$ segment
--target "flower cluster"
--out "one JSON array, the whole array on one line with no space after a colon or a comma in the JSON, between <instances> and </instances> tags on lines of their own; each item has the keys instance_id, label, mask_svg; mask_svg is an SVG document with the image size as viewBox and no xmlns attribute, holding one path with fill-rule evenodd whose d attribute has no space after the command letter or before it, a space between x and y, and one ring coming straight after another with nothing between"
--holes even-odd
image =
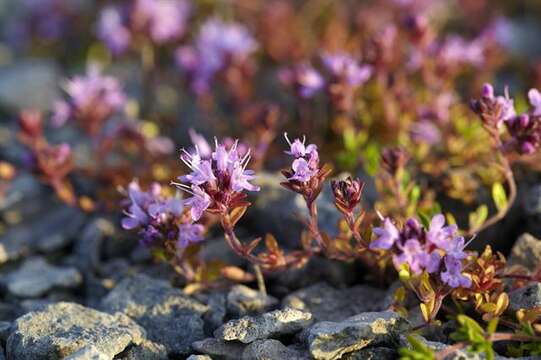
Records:
<instances>
[{"instance_id":1,"label":"flower cluster","mask_svg":"<svg viewBox=\"0 0 541 360\"><path fill-rule=\"evenodd\" d=\"M369 65L361 64L352 56L344 52L330 53L324 52L321 56L321 60L324 70L328 75L328 80L316 69L307 63L300 63L292 67L280 69L279 78L282 83L287 86L293 86L302 98L310 98L316 95L320 90L327 89L333 101L339 109L344 110L351 109L353 102L353 97L354 91L367 81L373 73L373 67Z\"/></svg>"},{"instance_id":2,"label":"flower cluster","mask_svg":"<svg viewBox=\"0 0 541 360\"><path fill-rule=\"evenodd\" d=\"M73 156L70 145L66 143L62 143L57 145L49 144L43 133L43 126L41 113L32 111L23 111L20 116L19 121L21 130L20 135L21 141L29 148L29 152L27 160L28 164L37 175L54 188L58 195L66 202L71 204L75 201L70 183L65 179L73 168Z\"/></svg>"},{"instance_id":3,"label":"flower cluster","mask_svg":"<svg viewBox=\"0 0 541 360\"><path fill-rule=\"evenodd\" d=\"M514 107L514 101L509 96L507 88L505 96L495 96L493 87L489 84L484 84L481 99L472 101L472 107L475 112L479 114L484 124L490 128L499 129L502 124L504 124L511 139L503 142L503 149L507 150L511 149L516 151L520 154L531 154L535 152L541 144L541 93L536 89L530 89L528 96L530 108L527 112L518 115ZM499 133L492 132L493 136L499 136Z\"/></svg>"},{"instance_id":4,"label":"flower cluster","mask_svg":"<svg viewBox=\"0 0 541 360\"><path fill-rule=\"evenodd\" d=\"M67 119L77 119L81 126L91 134L96 134L101 128L104 121L117 111L121 110L126 102L126 96L118 80L111 76L102 75L99 69L95 66L90 66L85 76L77 76L67 82L65 90L69 98L65 101L57 101L55 105L55 112L52 121L55 126L60 126L66 123Z\"/></svg>"},{"instance_id":5,"label":"flower cluster","mask_svg":"<svg viewBox=\"0 0 541 360\"><path fill-rule=\"evenodd\" d=\"M250 183L255 177L254 171L246 169L250 158L250 150L243 154L239 151L238 140L229 147L216 141L214 150L207 159L202 156L198 147L191 153L184 150L181 159L190 169L191 173L178 179L183 183L175 183L178 187L191 195L185 202L191 209L191 216L194 221L198 221L206 210L219 214L225 214L235 208L246 205L244 191L259 191L259 187Z\"/></svg>"},{"instance_id":6,"label":"flower cluster","mask_svg":"<svg viewBox=\"0 0 541 360\"><path fill-rule=\"evenodd\" d=\"M383 226L372 229L377 238L370 244L370 248L376 250L389 250L393 255L393 262L396 268L400 269L406 266L414 275L419 275L424 271L430 274L439 275L440 281L452 288L467 288L471 286L471 279L463 273L463 261L467 256L464 250L465 246L464 238L457 235L457 225L445 225L445 217L440 214L433 217L427 230L421 226L416 219L409 219L400 231L389 218L384 218Z\"/></svg>"},{"instance_id":7,"label":"flower cluster","mask_svg":"<svg viewBox=\"0 0 541 360\"><path fill-rule=\"evenodd\" d=\"M135 0L132 4L123 6L108 6L102 10L97 26L97 35L107 46L114 54L120 54L124 52L131 46L137 46L136 40L142 36L156 44L162 44L171 42L180 39L185 32L186 24L190 11L190 5L184 0Z\"/></svg>"},{"instance_id":8,"label":"flower cluster","mask_svg":"<svg viewBox=\"0 0 541 360\"><path fill-rule=\"evenodd\" d=\"M125 216L122 220L122 227L127 230L136 229L141 229L139 230L141 244L145 246L155 246L169 240L174 240L178 249L183 249L192 243L203 241L204 225L193 224L189 216L184 216L184 202L181 198L164 196L160 185L156 183L152 183L147 191L142 191L137 181L132 181L129 185L127 191L127 208L125 212Z\"/></svg>"},{"instance_id":9,"label":"flower cluster","mask_svg":"<svg viewBox=\"0 0 541 360\"><path fill-rule=\"evenodd\" d=\"M237 23L228 23L216 18L211 18L204 23L201 28L193 46L183 46L176 50L176 59L179 67L188 73L191 79L191 84L192 90L198 94L209 92L211 81L216 74L231 65L242 66L246 63L250 56L258 47L257 43L245 27Z\"/></svg>"}]
</instances>

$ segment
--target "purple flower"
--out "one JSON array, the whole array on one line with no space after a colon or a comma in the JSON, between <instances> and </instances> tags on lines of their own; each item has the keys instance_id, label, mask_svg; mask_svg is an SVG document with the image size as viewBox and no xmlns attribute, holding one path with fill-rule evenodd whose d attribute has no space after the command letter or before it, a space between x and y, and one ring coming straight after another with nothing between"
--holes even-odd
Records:
<instances>
[{"instance_id":1,"label":"purple flower","mask_svg":"<svg viewBox=\"0 0 541 360\"><path fill-rule=\"evenodd\" d=\"M469 42L460 37L455 35L456 36L451 36L445 40L440 49L440 56L445 64L470 64L476 66L482 65L485 59L484 52L484 48L482 39L477 39Z\"/></svg>"},{"instance_id":2,"label":"purple flower","mask_svg":"<svg viewBox=\"0 0 541 360\"><path fill-rule=\"evenodd\" d=\"M185 70L191 77L192 87L195 92L199 94L208 92L210 87L210 82L216 73L220 71L231 63L244 63L248 58L258 47L257 43L245 27L236 23L227 23L215 18L208 20L203 24L197 37L194 46L188 46L180 47L176 52L176 61L179 67Z\"/></svg>"},{"instance_id":3,"label":"purple flower","mask_svg":"<svg viewBox=\"0 0 541 360\"><path fill-rule=\"evenodd\" d=\"M204 226L200 224L182 224L178 226L178 239L177 244L179 248L185 248L192 243L196 243L204 240L203 234L204 232Z\"/></svg>"},{"instance_id":4,"label":"purple flower","mask_svg":"<svg viewBox=\"0 0 541 360\"><path fill-rule=\"evenodd\" d=\"M339 53L335 54L323 54L322 57L323 63L327 69L331 72L333 76L340 78L344 78L348 85L352 87L358 87L368 80L368 79L372 74L372 67L368 65L359 65L350 55L343 53Z\"/></svg>"},{"instance_id":5,"label":"purple flower","mask_svg":"<svg viewBox=\"0 0 541 360\"><path fill-rule=\"evenodd\" d=\"M212 148L208 141L200 134L193 129L189 129L188 133L197 153L201 159L207 159L211 158L212 154Z\"/></svg>"},{"instance_id":6,"label":"purple flower","mask_svg":"<svg viewBox=\"0 0 541 360\"><path fill-rule=\"evenodd\" d=\"M121 110L126 101L126 96L121 87L120 83L114 77L101 75L100 70L95 66L90 66L87 72L86 76L77 76L70 80L65 86L65 90L69 97L69 101L65 102L57 102L55 105L55 113L53 117L57 123L54 125L63 125L62 121L67 120L68 114L73 114L84 119L101 121L115 111Z\"/></svg>"},{"instance_id":7,"label":"purple flower","mask_svg":"<svg viewBox=\"0 0 541 360\"><path fill-rule=\"evenodd\" d=\"M136 28L148 31L150 37L155 43L162 44L175 40L181 37L185 31L187 18L190 10L187 2L183 0L136 0L132 16Z\"/></svg>"},{"instance_id":8,"label":"purple flower","mask_svg":"<svg viewBox=\"0 0 541 360\"><path fill-rule=\"evenodd\" d=\"M412 124L410 128L410 134L412 139L416 142L423 142L432 145L439 143L441 140L441 134L439 129L432 122L424 120L426 121L419 121Z\"/></svg>"},{"instance_id":9,"label":"purple flower","mask_svg":"<svg viewBox=\"0 0 541 360\"><path fill-rule=\"evenodd\" d=\"M185 204L186 205L191 207L190 211L191 215L193 221L198 221L209 206L211 205L212 201L209 195L205 192L197 185L192 185L191 188L192 197L186 199Z\"/></svg>"},{"instance_id":10,"label":"purple flower","mask_svg":"<svg viewBox=\"0 0 541 360\"><path fill-rule=\"evenodd\" d=\"M528 95L529 102L532 108L532 115L535 116L541 116L541 93L536 89L533 89L533 88L529 90Z\"/></svg>"},{"instance_id":11,"label":"purple flower","mask_svg":"<svg viewBox=\"0 0 541 360\"><path fill-rule=\"evenodd\" d=\"M370 249L390 249L398 240L400 235L398 230L389 218L385 218L383 223L383 227L375 227L372 232L378 237L370 243Z\"/></svg>"},{"instance_id":12,"label":"purple flower","mask_svg":"<svg viewBox=\"0 0 541 360\"><path fill-rule=\"evenodd\" d=\"M442 214L438 214L433 217L430 224L429 229L427 233L427 240L441 249L447 251L452 248L453 245L457 236L456 232L459 228L455 225L444 226L445 224L445 218Z\"/></svg>"},{"instance_id":13,"label":"purple flower","mask_svg":"<svg viewBox=\"0 0 541 360\"><path fill-rule=\"evenodd\" d=\"M100 14L96 30L98 38L103 41L108 48L116 55L123 53L129 47L131 40L131 34L128 28L125 26L124 21L127 16L117 7L113 6L105 7Z\"/></svg>"},{"instance_id":14,"label":"purple flower","mask_svg":"<svg viewBox=\"0 0 541 360\"><path fill-rule=\"evenodd\" d=\"M450 255L446 255L444 259L446 269L447 270L441 273L441 277L442 281L451 287L456 288L460 287L467 288L471 287L471 279L468 277L462 274L462 263L460 259Z\"/></svg>"},{"instance_id":15,"label":"purple flower","mask_svg":"<svg viewBox=\"0 0 541 360\"><path fill-rule=\"evenodd\" d=\"M305 157L306 155L310 155L317 154L317 146L313 144L309 144L308 146L305 146L306 139L304 136L302 141L297 137L292 143L289 139L287 133L283 133L285 138L290 147L290 150L285 152L287 154L297 158Z\"/></svg>"},{"instance_id":16,"label":"purple flower","mask_svg":"<svg viewBox=\"0 0 541 360\"><path fill-rule=\"evenodd\" d=\"M298 85L299 89L299 93L301 97L306 98L310 98L314 96L316 92L317 92L323 88L325 84L324 80L320 73L312 67L308 65L300 65L295 69L296 77L296 81Z\"/></svg>"},{"instance_id":17,"label":"purple flower","mask_svg":"<svg viewBox=\"0 0 541 360\"><path fill-rule=\"evenodd\" d=\"M302 182L306 182L310 180L310 179L317 174L317 169L312 169L307 161L303 158L299 158L294 160L292 165L292 169L294 173L293 176L289 177L288 180L294 180Z\"/></svg>"},{"instance_id":18,"label":"purple flower","mask_svg":"<svg viewBox=\"0 0 541 360\"><path fill-rule=\"evenodd\" d=\"M304 136L302 142L298 137L291 143L286 132L284 136L291 150L285 152L285 153L294 157L295 159L292 164L293 174L287 178L291 180L303 182L307 182L314 176L318 174L319 170L319 154L316 145L313 144L305 145L306 140Z\"/></svg>"},{"instance_id":19,"label":"purple flower","mask_svg":"<svg viewBox=\"0 0 541 360\"><path fill-rule=\"evenodd\" d=\"M403 245L399 245L401 252L400 254L393 257L393 262L396 268L400 268L401 264L407 264L409 268L413 273L418 274L428 265L430 258L429 254L426 252L420 242L416 239L408 239Z\"/></svg>"}]
</instances>

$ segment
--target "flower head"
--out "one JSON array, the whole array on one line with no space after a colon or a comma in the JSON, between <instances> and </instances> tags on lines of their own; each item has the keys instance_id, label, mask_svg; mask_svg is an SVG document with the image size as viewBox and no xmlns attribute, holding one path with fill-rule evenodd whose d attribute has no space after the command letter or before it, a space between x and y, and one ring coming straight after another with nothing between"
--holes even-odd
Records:
<instances>
[{"instance_id":1,"label":"flower head","mask_svg":"<svg viewBox=\"0 0 541 360\"><path fill-rule=\"evenodd\" d=\"M152 41L161 44L175 40L179 38L184 34L187 20L190 11L188 3L183 0L136 0L134 6L132 17L136 29L143 31L147 31L149 36Z\"/></svg>"},{"instance_id":2,"label":"flower head","mask_svg":"<svg viewBox=\"0 0 541 360\"><path fill-rule=\"evenodd\" d=\"M249 57L258 47L257 43L245 27L237 23L228 23L216 18L211 18L203 24L193 46L183 46L176 50L176 61L179 67L186 71L191 76L192 87L195 92L199 94L210 91L210 83L216 73L224 69L231 64L240 64L246 62Z\"/></svg>"},{"instance_id":3,"label":"flower head","mask_svg":"<svg viewBox=\"0 0 541 360\"><path fill-rule=\"evenodd\" d=\"M353 214L354 209L360 204L365 183L358 179L353 179L349 176L347 179L338 181L335 180L331 181L331 185L335 199L335 204L339 210L343 213L348 214Z\"/></svg>"},{"instance_id":4,"label":"flower head","mask_svg":"<svg viewBox=\"0 0 541 360\"><path fill-rule=\"evenodd\" d=\"M290 155L295 159L293 162L291 167L292 171L288 178L288 180L303 182L307 182L319 173L319 154L316 145L313 144L305 145L306 140L304 136L302 141L298 138L294 139L291 143L286 132L284 136L291 150L284 152L289 155Z\"/></svg>"},{"instance_id":5,"label":"flower head","mask_svg":"<svg viewBox=\"0 0 541 360\"><path fill-rule=\"evenodd\" d=\"M510 120L516 116L516 112L514 106L514 100L509 97L508 88L505 89L505 96L495 96L493 86L489 84L484 84L482 91L482 95L481 99L472 101L472 109L477 113L478 113L484 123L491 128L499 129L503 122Z\"/></svg>"},{"instance_id":6,"label":"flower head","mask_svg":"<svg viewBox=\"0 0 541 360\"><path fill-rule=\"evenodd\" d=\"M181 183L173 183L193 196L186 200L186 204L191 207L191 216L194 221L199 220L207 209L211 208L215 211L220 213L230 210L241 203L241 201L245 196L244 191L259 191L259 187L250 182L256 178L254 172L246 168L250 159L250 151L243 152L239 150L238 140L229 146L215 140L215 148L208 159L202 160L197 147L193 155L184 150L181 159L190 169L191 173L180 177Z\"/></svg>"},{"instance_id":7,"label":"flower head","mask_svg":"<svg viewBox=\"0 0 541 360\"><path fill-rule=\"evenodd\" d=\"M528 92L528 96L529 102L532 108L532 115L535 116L541 116L541 93L536 89L530 89Z\"/></svg>"},{"instance_id":8,"label":"flower head","mask_svg":"<svg viewBox=\"0 0 541 360\"><path fill-rule=\"evenodd\" d=\"M96 31L99 39L104 42L106 46L110 49L113 54L117 55L126 51L130 44L132 36L129 29L126 26L125 22L127 15L123 10L115 6L108 6L101 11L98 22Z\"/></svg>"},{"instance_id":9,"label":"flower head","mask_svg":"<svg viewBox=\"0 0 541 360\"><path fill-rule=\"evenodd\" d=\"M368 80L372 73L372 67L368 65L359 65L350 55L343 53L332 54L324 53L322 56L323 63L327 69L331 72L332 75L338 79L343 79L348 86L355 88L361 85Z\"/></svg>"},{"instance_id":10,"label":"flower head","mask_svg":"<svg viewBox=\"0 0 541 360\"><path fill-rule=\"evenodd\" d=\"M77 76L70 80L66 85L65 90L69 97L68 101L62 102L57 102L55 106L56 113L53 117L56 126L62 126L68 118L73 117L79 120L82 126L90 132L95 132L99 130L101 125L111 114L122 109L126 101L126 96L118 80L110 76L104 76L97 67L91 66L88 70L86 76Z\"/></svg>"}]
</instances>

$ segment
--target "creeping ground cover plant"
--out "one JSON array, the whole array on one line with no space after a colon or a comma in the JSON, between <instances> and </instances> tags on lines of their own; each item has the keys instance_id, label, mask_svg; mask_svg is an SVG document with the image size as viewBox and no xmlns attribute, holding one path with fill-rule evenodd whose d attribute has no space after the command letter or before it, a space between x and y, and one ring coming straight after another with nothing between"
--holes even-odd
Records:
<instances>
[{"instance_id":1,"label":"creeping ground cover plant","mask_svg":"<svg viewBox=\"0 0 541 360\"><path fill-rule=\"evenodd\" d=\"M117 284L126 274L143 273L151 279L136 296L122 294L119 298L151 303L162 312L161 293L204 304L170 323L149 326L129 313L157 344L165 337L152 332L170 330L175 346L184 341L182 350L165 348L171 358L208 351L204 336L229 346L227 327L244 323L236 318L250 316L248 322L269 327L257 335L257 342L232 340L248 359L263 347L281 342L278 353L298 353L318 359L385 354L407 360L442 359L478 354L483 358L541 356L541 253L539 241L521 234L540 235L541 191L541 52L534 43L540 31L541 6L534 1L388 0L375 1L281 0L119 0L111 1L25 0L0 6L0 71L0 114L8 120L0 125L0 266L0 281L7 295L0 295L0 303L18 301L25 310L31 307L18 292L19 260L31 255L56 264L49 273L60 274L71 265L78 271L72 296L96 308L105 306L95 298L117 290L132 291ZM284 329L278 315L288 305L311 313L309 323ZM71 300L65 282L57 279L32 301L52 302ZM366 323L373 330L371 315L384 322L385 334L364 335ZM66 209L70 220L61 226L44 215ZM134 343L121 352L129 357L145 346ZM80 214L85 231L73 230ZM9 360L12 340L5 341ZM52 236L40 237L51 228Z\"/></svg>"}]
</instances>

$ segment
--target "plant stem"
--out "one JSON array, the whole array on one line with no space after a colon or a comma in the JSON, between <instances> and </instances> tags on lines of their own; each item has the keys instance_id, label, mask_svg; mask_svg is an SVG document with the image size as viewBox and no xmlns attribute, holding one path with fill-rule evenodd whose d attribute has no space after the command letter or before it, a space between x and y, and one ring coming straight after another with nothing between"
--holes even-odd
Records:
<instances>
[{"instance_id":1,"label":"plant stem","mask_svg":"<svg viewBox=\"0 0 541 360\"><path fill-rule=\"evenodd\" d=\"M267 294L267 292L263 274L261 269L260 265L256 264L253 264L254 270L256 277L257 282L259 291L264 295L266 296Z\"/></svg>"},{"instance_id":2,"label":"plant stem","mask_svg":"<svg viewBox=\"0 0 541 360\"><path fill-rule=\"evenodd\" d=\"M310 199L305 198L306 204L309 210L309 230L312 236L317 242L317 247L315 252L318 253L323 249L325 249L324 241L319 228L318 221L318 213L317 208L316 199Z\"/></svg>"},{"instance_id":3,"label":"plant stem","mask_svg":"<svg viewBox=\"0 0 541 360\"><path fill-rule=\"evenodd\" d=\"M509 187L509 194L506 206L491 217L478 227L469 229L465 235L468 236L472 236L497 223L505 217L511 208L516 199L517 195L517 187L513 172L511 168L510 164L506 157L501 153L499 153L500 162L503 168L505 178L507 183Z\"/></svg>"}]
</instances>

